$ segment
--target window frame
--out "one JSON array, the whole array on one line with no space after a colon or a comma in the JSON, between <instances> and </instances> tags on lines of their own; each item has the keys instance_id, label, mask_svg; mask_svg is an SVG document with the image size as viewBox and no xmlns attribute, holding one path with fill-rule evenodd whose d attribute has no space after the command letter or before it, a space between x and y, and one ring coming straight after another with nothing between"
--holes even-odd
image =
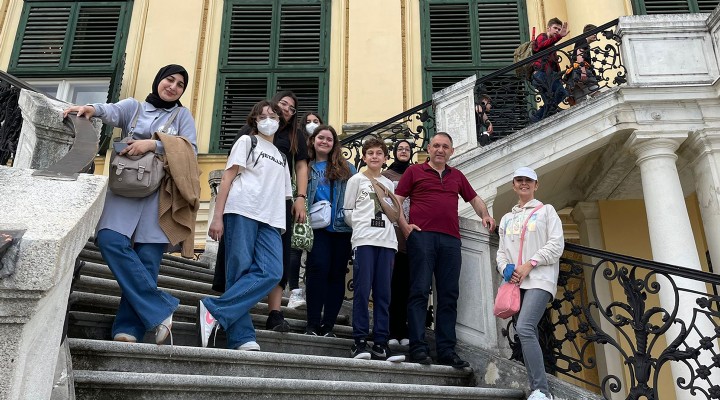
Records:
<instances>
[{"instance_id":1,"label":"window frame","mask_svg":"<svg viewBox=\"0 0 720 400\"><path fill-rule=\"evenodd\" d=\"M648 15L647 10L645 4L645 0L632 0L633 11L635 15ZM697 0L685 0L688 5L689 13L701 13Z\"/></svg>"},{"instance_id":2,"label":"window frame","mask_svg":"<svg viewBox=\"0 0 720 400\"><path fill-rule=\"evenodd\" d=\"M331 21L331 0L225 0L223 8L223 17L214 102L209 153L224 153L230 150L222 147L220 141L225 83L229 79L261 77L266 78L266 96L270 97L278 90L278 78L288 77L297 78L307 77L318 78L318 112L323 115L328 115L328 107L329 101L328 94L330 37L329 36ZM235 4L250 5L259 4L272 6L272 22L268 64L250 64L242 66L228 64L230 32L232 17L232 8ZM279 64L280 24L281 14L280 7L285 5L319 5L321 22L318 61L318 65L285 65Z\"/></svg>"}]
</instances>

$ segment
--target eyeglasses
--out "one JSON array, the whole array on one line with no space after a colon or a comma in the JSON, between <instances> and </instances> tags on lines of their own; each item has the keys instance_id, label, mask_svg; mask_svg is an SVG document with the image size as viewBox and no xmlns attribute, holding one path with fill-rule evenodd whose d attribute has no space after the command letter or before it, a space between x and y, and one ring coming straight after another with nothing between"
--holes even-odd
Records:
<instances>
[{"instance_id":1,"label":"eyeglasses","mask_svg":"<svg viewBox=\"0 0 720 400\"><path fill-rule=\"evenodd\" d=\"M279 121L279 116L276 114L271 114L269 115L260 115L256 117L256 120L259 122L269 119Z\"/></svg>"},{"instance_id":2,"label":"eyeglasses","mask_svg":"<svg viewBox=\"0 0 720 400\"><path fill-rule=\"evenodd\" d=\"M295 107L291 105L287 102L283 100L281 100L278 104L283 107L287 108L292 116L293 115L297 112L295 111L297 111Z\"/></svg>"},{"instance_id":3,"label":"eyeglasses","mask_svg":"<svg viewBox=\"0 0 720 400\"><path fill-rule=\"evenodd\" d=\"M397 148L397 152L409 152L412 150L409 148L404 147L400 148Z\"/></svg>"}]
</instances>

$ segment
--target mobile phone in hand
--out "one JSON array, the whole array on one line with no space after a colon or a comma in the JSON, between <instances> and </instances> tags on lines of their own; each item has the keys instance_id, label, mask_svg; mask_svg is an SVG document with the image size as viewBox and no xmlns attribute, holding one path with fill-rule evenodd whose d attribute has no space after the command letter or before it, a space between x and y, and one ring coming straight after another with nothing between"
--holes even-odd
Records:
<instances>
[{"instance_id":1,"label":"mobile phone in hand","mask_svg":"<svg viewBox=\"0 0 720 400\"><path fill-rule=\"evenodd\" d=\"M119 154L123 150L129 145L128 143L124 142L113 142L113 148L115 152Z\"/></svg>"}]
</instances>

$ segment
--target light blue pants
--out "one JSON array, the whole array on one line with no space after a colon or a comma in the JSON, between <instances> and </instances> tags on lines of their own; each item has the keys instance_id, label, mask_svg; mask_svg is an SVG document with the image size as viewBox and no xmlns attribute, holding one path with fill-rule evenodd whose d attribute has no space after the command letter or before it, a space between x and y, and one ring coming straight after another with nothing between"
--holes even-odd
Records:
<instances>
[{"instance_id":1,"label":"light blue pants","mask_svg":"<svg viewBox=\"0 0 720 400\"><path fill-rule=\"evenodd\" d=\"M544 366L543 355L539 342L538 325L544 313L548 303L552 300L552 295L548 292L541 289L528 289L524 291L521 308L518 317L516 325L516 331L522 346L522 350L524 361L528 374L529 383L531 392L538 389L544 393L549 397L550 393Z\"/></svg>"},{"instance_id":2,"label":"light blue pants","mask_svg":"<svg viewBox=\"0 0 720 400\"><path fill-rule=\"evenodd\" d=\"M227 335L228 348L236 348L245 343L256 340L255 331L249 311L278 284L283 274L282 243L279 230L267 224L236 214L227 214L223 216L226 247L226 290L223 295L217 298L206 298L202 300L208 310L226 331Z\"/></svg>"},{"instance_id":3,"label":"light blue pants","mask_svg":"<svg viewBox=\"0 0 720 400\"><path fill-rule=\"evenodd\" d=\"M145 332L156 327L172 314L179 304L179 300L157 288L157 282L160 264L167 243L132 243L128 237L110 229L101 229L96 236L96 242L104 259L110 268L122 291L120 303L112 329L113 338L118 333L129 334L142 341Z\"/></svg>"}]
</instances>

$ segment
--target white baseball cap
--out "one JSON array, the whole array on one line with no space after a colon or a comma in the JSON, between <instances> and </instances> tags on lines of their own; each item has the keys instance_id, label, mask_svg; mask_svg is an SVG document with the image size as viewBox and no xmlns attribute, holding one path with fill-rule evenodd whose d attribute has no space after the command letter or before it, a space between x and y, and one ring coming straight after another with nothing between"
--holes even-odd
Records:
<instances>
[{"instance_id":1,"label":"white baseball cap","mask_svg":"<svg viewBox=\"0 0 720 400\"><path fill-rule=\"evenodd\" d=\"M537 181L538 180L536 172L532 169L528 167L519 167L514 173L513 178L520 177L527 177L535 181Z\"/></svg>"}]
</instances>

